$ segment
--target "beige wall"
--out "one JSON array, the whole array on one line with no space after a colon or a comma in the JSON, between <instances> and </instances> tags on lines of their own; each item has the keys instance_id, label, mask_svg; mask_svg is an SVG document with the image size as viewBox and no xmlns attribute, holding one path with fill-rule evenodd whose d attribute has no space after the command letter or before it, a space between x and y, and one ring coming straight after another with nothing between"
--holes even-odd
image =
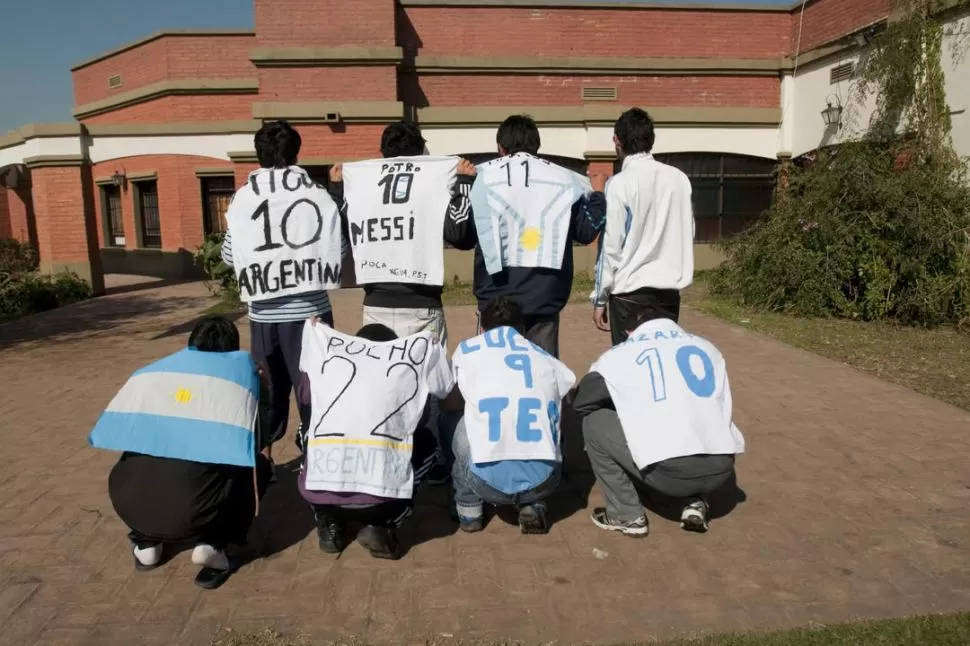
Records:
<instances>
[{"instance_id":1,"label":"beige wall","mask_svg":"<svg viewBox=\"0 0 970 646\"><path fill-rule=\"evenodd\" d=\"M445 282L452 282L456 280L469 283L472 279L473 267L473 252L453 249L445 249ZM694 249L696 271L714 268L720 264L724 258L722 253L709 244L695 244ZM585 247L574 247L574 266L576 274L583 273L593 275L595 267L597 248L596 244Z\"/></svg>"}]
</instances>

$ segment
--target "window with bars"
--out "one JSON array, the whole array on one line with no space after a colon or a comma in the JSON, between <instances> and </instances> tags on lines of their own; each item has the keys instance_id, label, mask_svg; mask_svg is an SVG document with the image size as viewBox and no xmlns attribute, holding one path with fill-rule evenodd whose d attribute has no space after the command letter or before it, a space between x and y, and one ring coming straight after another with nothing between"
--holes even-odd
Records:
<instances>
[{"instance_id":1,"label":"window with bars","mask_svg":"<svg viewBox=\"0 0 970 646\"><path fill-rule=\"evenodd\" d=\"M160 249L162 245L158 196L157 180L136 182L133 184L140 227L141 248Z\"/></svg>"},{"instance_id":2,"label":"window with bars","mask_svg":"<svg viewBox=\"0 0 970 646\"><path fill-rule=\"evenodd\" d=\"M215 176L202 178L201 183L204 231L206 235L217 233L226 233L226 221L225 216L235 191L235 180L233 175Z\"/></svg>"},{"instance_id":3,"label":"window with bars","mask_svg":"<svg viewBox=\"0 0 970 646\"><path fill-rule=\"evenodd\" d=\"M776 164L774 160L739 155L694 153L674 153L655 155L657 160L680 169L689 177L692 185L694 214L696 223L695 242L715 242L739 233L755 223L758 219L772 205Z\"/></svg>"},{"instance_id":4,"label":"window with bars","mask_svg":"<svg viewBox=\"0 0 970 646\"><path fill-rule=\"evenodd\" d=\"M105 237L105 246L124 247L125 241L120 187L112 185L101 185L101 198Z\"/></svg>"}]
</instances>

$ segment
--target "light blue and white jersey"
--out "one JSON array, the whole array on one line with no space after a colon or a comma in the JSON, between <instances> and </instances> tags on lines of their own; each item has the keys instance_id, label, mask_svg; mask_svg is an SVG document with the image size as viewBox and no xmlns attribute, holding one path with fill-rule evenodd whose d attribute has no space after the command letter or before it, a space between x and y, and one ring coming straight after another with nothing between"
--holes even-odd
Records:
<instances>
[{"instance_id":1,"label":"light blue and white jersey","mask_svg":"<svg viewBox=\"0 0 970 646\"><path fill-rule=\"evenodd\" d=\"M568 238L573 205L582 197L591 194L592 188L588 178L535 156L522 152L492 160L478 166L476 179L470 195L480 248L489 274L499 273L504 267L537 267L561 269Z\"/></svg>"},{"instance_id":2,"label":"light blue and white jersey","mask_svg":"<svg viewBox=\"0 0 970 646\"><path fill-rule=\"evenodd\" d=\"M513 494L533 488L546 480L560 461L561 401L575 382L575 375L562 363L528 340L513 328L501 327L462 342L454 354L452 363L457 383L465 401L464 420L471 454L472 472L503 493Z\"/></svg>"},{"instance_id":3,"label":"light blue and white jersey","mask_svg":"<svg viewBox=\"0 0 970 646\"><path fill-rule=\"evenodd\" d=\"M255 363L248 352L202 352L188 348L153 363L135 372L111 401L89 436L89 444L97 448L206 463L255 466L256 444L255 430L259 396L259 380Z\"/></svg>"},{"instance_id":4,"label":"light blue and white jersey","mask_svg":"<svg viewBox=\"0 0 970 646\"><path fill-rule=\"evenodd\" d=\"M705 339L690 334L671 320L660 319L644 323L623 343L609 350L592 365L591 369L603 377L612 398L634 461L640 470L667 459L702 454L741 454L745 448L744 438L732 420L732 400L724 358L714 345Z\"/></svg>"}]
</instances>

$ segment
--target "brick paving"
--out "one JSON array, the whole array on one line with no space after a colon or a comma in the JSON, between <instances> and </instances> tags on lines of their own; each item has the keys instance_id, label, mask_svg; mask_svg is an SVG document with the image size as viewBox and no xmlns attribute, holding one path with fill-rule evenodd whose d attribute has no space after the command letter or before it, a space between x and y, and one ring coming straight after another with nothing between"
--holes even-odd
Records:
<instances>
[{"instance_id":1,"label":"brick paving","mask_svg":"<svg viewBox=\"0 0 970 646\"><path fill-rule=\"evenodd\" d=\"M589 476L580 455L569 456L569 476L553 508L559 519L547 537L525 537L496 518L480 535L457 535L445 512L444 490L425 490L404 537L412 547L400 563L374 561L354 544L338 560L317 551L311 519L295 491L293 475L285 472L266 498L247 552L254 558L217 592L202 592L191 583L196 571L185 552L155 572L134 573L122 524L115 518L106 493L107 474L117 456L88 448L85 437L105 404L134 369L182 346L193 319L211 303L198 283L143 289L114 281L116 294L0 327L0 429L5 457L0 468L0 644L205 644L225 625L239 632L266 628L327 639L357 637L371 643L424 643L424 639L506 639L540 643L607 643L726 631L757 631L866 618L970 610L970 476L966 464L970 440L970 414L740 328L687 311L684 326L714 341L728 358L738 421L750 450L739 462L739 484L745 495L702 536L683 533L674 522L651 513L651 537L639 541L601 532L588 521L588 509L602 500L596 487L586 500ZM587 306L568 307L562 325L563 357L580 375L609 341L592 328ZM338 326L348 331L359 321L360 294L345 291L334 298ZM450 308L448 316L452 342L473 332L474 315L471 308ZM276 456L283 462L296 456L289 435Z\"/></svg>"}]
</instances>

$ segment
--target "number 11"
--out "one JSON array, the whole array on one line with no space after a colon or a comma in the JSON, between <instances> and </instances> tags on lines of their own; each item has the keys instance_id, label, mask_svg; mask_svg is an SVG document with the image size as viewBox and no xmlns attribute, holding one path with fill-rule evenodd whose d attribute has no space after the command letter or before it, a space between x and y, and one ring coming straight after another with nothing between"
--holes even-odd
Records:
<instances>
[{"instance_id":1,"label":"number 11","mask_svg":"<svg viewBox=\"0 0 970 646\"><path fill-rule=\"evenodd\" d=\"M524 186L529 187L529 160L524 160L520 165L525 167L525 177ZM506 162L503 166L507 172L507 180L508 186L512 186L511 170L510 163Z\"/></svg>"}]
</instances>

